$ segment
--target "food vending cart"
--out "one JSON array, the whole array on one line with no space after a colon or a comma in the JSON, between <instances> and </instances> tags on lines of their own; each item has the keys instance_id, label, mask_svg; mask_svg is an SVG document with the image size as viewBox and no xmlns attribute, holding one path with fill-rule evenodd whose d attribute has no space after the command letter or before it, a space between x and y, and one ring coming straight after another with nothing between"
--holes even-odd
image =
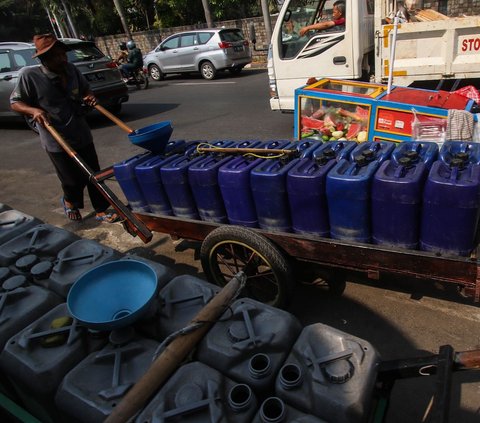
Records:
<instances>
[{"instance_id":1,"label":"food vending cart","mask_svg":"<svg viewBox=\"0 0 480 423\"><path fill-rule=\"evenodd\" d=\"M297 89L295 93L295 139L316 138L325 141L333 140L372 141L389 141L400 142L414 139L435 140L441 142L446 139L449 120L455 114L470 113L474 105L474 101L457 93L438 90L429 90L394 86L389 93L387 86L380 84L328 79L322 79Z\"/></svg>"}]
</instances>

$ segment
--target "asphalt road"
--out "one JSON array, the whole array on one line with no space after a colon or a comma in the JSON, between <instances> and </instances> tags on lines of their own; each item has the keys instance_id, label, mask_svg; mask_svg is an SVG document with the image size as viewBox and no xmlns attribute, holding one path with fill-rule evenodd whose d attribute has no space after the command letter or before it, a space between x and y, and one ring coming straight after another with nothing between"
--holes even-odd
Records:
<instances>
[{"instance_id":1,"label":"asphalt road","mask_svg":"<svg viewBox=\"0 0 480 423\"><path fill-rule=\"evenodd\" d=\"M480 308L462 300L451 287L436 286L418 281L383 280L375 283L348 282L344 294L340 297L330 296L319 286L298 285L289 310L297 316L303 324L324 323L369 341L385 360L429 355L437 352L440 345L449 344L458 352L480 348ZM209 82L197 77L169 78L161 82L152 82L147 91L133 91L120 116L130 127L137 129L158 121L171 120L174 127L173 139L200 140L293 139L293 116L271 112L268 103L268 82L265 70L247 70L238 77L225 77ZM69 223L65 220L59 201L61 194L55 174L34 133L19 124L0 124L0 202L37 217L48 223L70 230L85 238L90 238L124 252L135 253L172 267L180 274L203 275L197 255L198 245L184 241L172 241L169 236L156 233L151 243L147 245L125 233L120 224L110 225L96 223L87 207L84 213L85 221L79 224ZM397 382L393 390L387 422L420 422L434 391L435 377L422 377ZM105 167L128 158L143 151L129 143L125 133L95 111L89 118L101 163ZM480 372L455 373L453 381L450 421L466 423L480 421ZM122 197L118 185L112 181L109 186Z\"/></svg>"}]
</instances>

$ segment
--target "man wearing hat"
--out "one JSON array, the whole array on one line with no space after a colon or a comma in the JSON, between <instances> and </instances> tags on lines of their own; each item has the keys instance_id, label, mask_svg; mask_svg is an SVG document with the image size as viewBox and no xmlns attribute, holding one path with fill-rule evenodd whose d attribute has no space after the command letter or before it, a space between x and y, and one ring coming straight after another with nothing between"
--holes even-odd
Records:
<instances>
[{"instance_id":1,"label":"man wearing hat","mask_svg":"<svg viewBox=\"0 0 480 423\"><path fill-rule=\"evenodd\" d=\"M90 128L85 120L82 103L93 107L96 103L96 99L86 79L74 65L68 62L66 52L70 49L52 34L35 35L33 40L36 48L36 53L33 57L39 57L42 66L22 68L16 85L10 97L11 110L33 117L37 124L41 142L55 168L63 190L62 203L66 217L73 221L81 221L80 209L84 208L83 193L86 186L96 214L96 219L102 222L114 223L119 217L114 213L106 213L109 203L93 185L77 164L61 147L46 128L47 125L52 125L75 151L82 160L94 171L100 170L99 164Z\"/></svg>"}]
</instances>

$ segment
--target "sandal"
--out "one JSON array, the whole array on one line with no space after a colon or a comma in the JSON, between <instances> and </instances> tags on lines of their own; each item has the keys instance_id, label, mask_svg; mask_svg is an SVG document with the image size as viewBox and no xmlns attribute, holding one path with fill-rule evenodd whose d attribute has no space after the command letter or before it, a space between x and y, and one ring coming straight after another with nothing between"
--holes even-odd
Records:
<instances>
[{"instance_id":1,"label":"sandal","mask_svg":"<svg viewBox=\"0 0 480 423\"><path fill-rule=\"evenodd\" d=\"M96 220L101 222L104 223L114 223L120 220L119 216L115 213L106 213L102 214L97 214L95 217Z\"/></svg>"},{"instance_id":2,"label":"sandal","mask_svg":"<svg viewBox=\"0 0 480 423\"><path fill-rule=\"evenodd\" d=\"M65 216L70 220L73 221L77 221L77 222L82 220L82 217L79 210L76 208L72 207L68 207L65 202L65 198L63 196L61 199L61 203L63 207Z\"/></svg>"}]
</instances>

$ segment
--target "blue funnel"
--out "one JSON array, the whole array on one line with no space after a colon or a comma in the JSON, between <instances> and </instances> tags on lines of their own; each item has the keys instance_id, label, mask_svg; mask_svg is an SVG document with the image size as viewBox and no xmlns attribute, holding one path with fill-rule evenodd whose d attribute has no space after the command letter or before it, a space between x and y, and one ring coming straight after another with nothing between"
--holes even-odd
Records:
<instances>
[{"instance_id":1,"label":"blue funnel","mask_svg":"<svg viewBox=\"0 0 480 423\"><path fill-rule=\"evenodd\" d=\"M147 126L134 131L128 135L130 142L135 145L160 155L163 154L171 135L173 131L173 128L170 121L165 121Z\"/></svg>"},{"instance_id":2,"label":"blue funnel","mask_svg":"<svg viewBox=\"0 0 480 423\"><path fill-rule=\"evenodd\" d=\"M157 292L157 277L155 272L148 264L138 261L132 260L128 261L118 261L106 263L96 267L85 273L74 283L67 297L67 306L71 315L87 327L100 330L111 330L130 325L143 316L149 309Z\"/></svg>"}]
</instances>

